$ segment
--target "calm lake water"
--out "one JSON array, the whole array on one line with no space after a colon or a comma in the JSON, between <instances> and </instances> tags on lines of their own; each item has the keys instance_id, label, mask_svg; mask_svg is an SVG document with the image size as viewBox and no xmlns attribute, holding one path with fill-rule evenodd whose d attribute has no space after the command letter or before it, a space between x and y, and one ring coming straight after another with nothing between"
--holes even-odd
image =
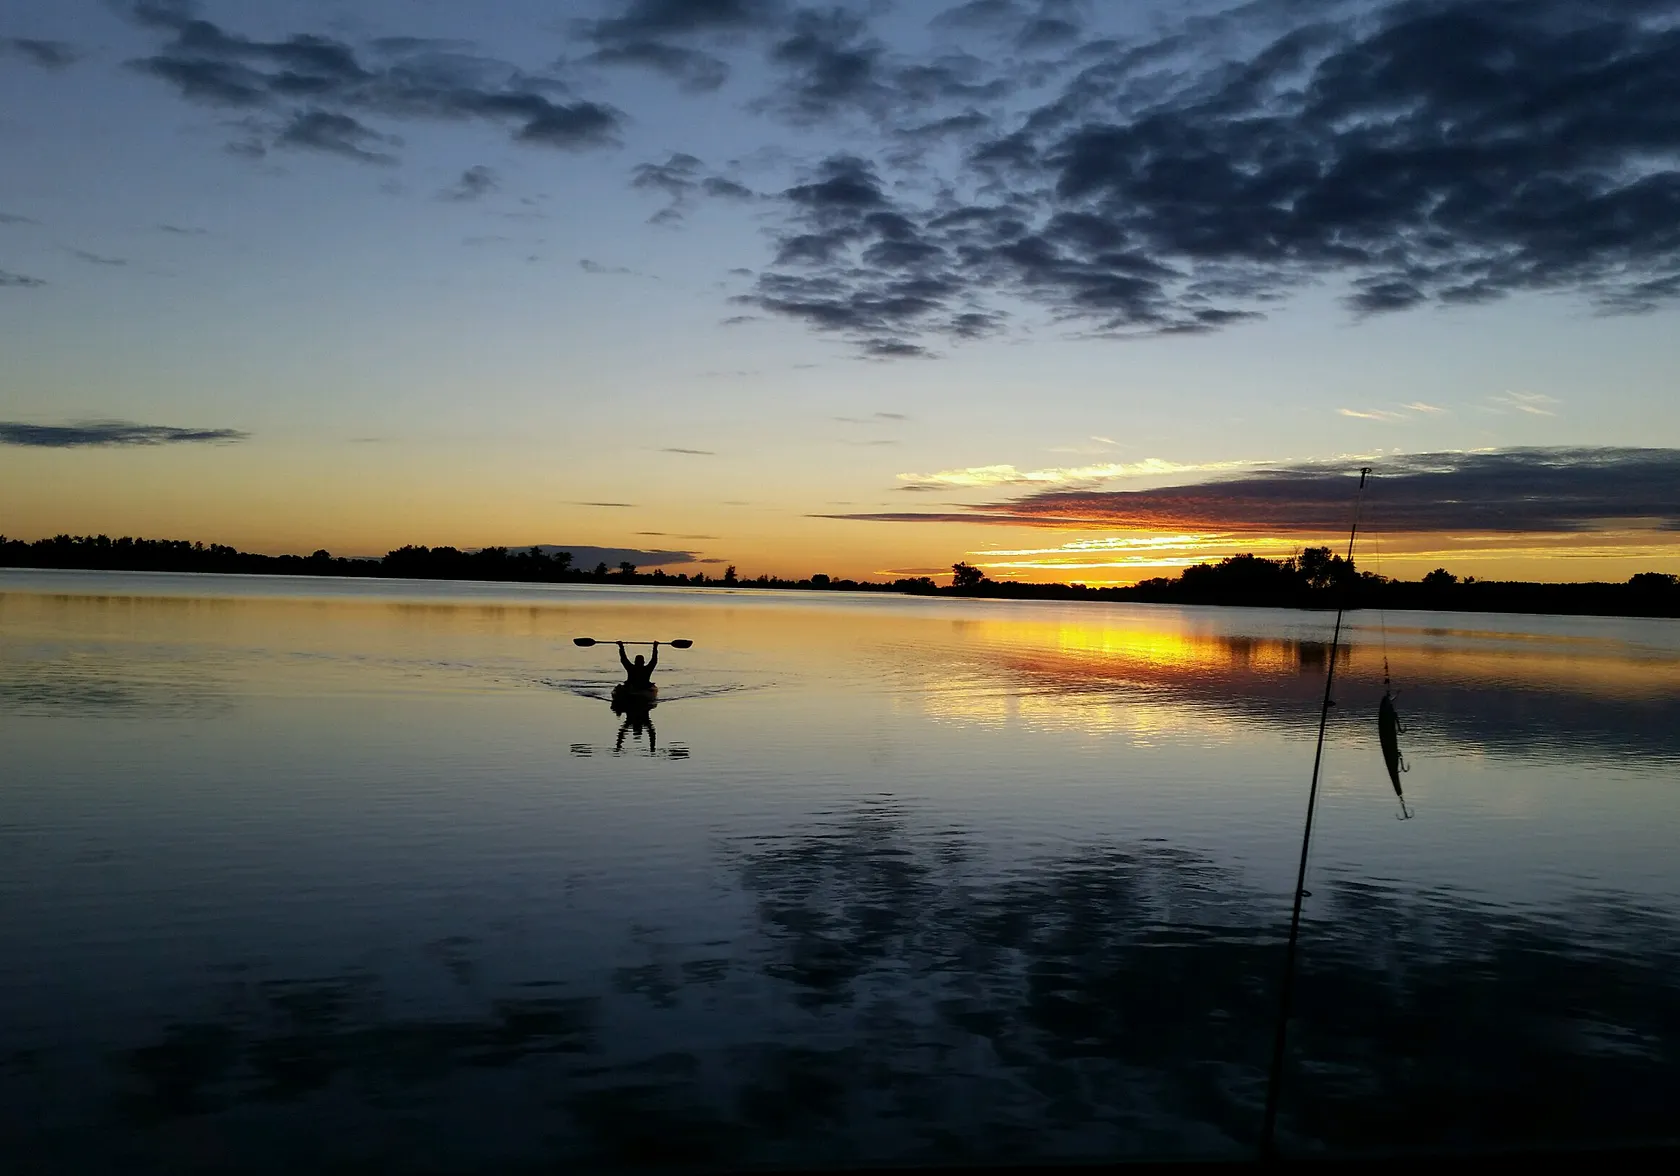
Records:
<instances>
[{"instance_id":1,"label":"calm lake water","mask_svg":"<svg viewBox=\"0 0 1680 1176\"><path fill-rule=\"evenodd\" d=\"M1332 616L1307 612L943 601L848 595L8 571L0 585L0 1148L11 1170L308 1170L380 1163L412 1170L833 1165L1250 1154L1256 1139ZM1357 613L1329 730L1280 1133L1291 1152L1337 1153L1654 1141L1680 1135L1680 622L1657 620ZM661 703L640 723L613 713L614 652L573 646L584 636L695 640L660 657ZM1385 648L1405 722L1412 821L1400 822L1375 738Z\"/></svg>"}]
</instances>

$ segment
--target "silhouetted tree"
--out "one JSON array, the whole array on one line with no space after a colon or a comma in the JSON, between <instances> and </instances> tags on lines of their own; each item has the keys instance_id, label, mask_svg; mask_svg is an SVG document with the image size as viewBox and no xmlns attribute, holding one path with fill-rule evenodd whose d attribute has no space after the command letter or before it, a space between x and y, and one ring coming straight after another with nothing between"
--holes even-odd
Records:
<instances>
[{"instance_id":1,"label":"silhouetted tree","mask_svg":"<svg viewBox=\"0 0 1680 1176\"><path fill-rule=\"evenodd\" d=\"M736 566L732 564L727 566L723 579L725 584L731 585L736 584L738 579Z\"/></svg>"},{"instance_id":2,"label":"silhouetted tree","mask_svg":"<svg viewBox=\"0 0 1680 1176\"><path fill-rule=\"evenodd\" d=\"M817 573L811 576L810 581L813 588L827 588L830 584L830 578L827 574Z\"/></svg>"},{"instance_id":3,"label":"silhouetted tree","mask_svg":"<svg viewBox=\"0 0 1680 1176\"><path fill-rule=\"evenodd\" d=\"M1296 567L1308 587L1315 589L1325 589L1347 582L1354 570L1353 564L1339 556L1335 555L1329 547L1322 546L1303 550L1295 561Z\"/></svg>"},{"instance_id":4,"label":"silhouetted tree","mask_svg":"<svg viewBox=\"0 0 1680 1176\"><path fill-rule=\"evenodd\" d=\"M979 588L987 580L984 572L979 568L965 562L958 562L952 566L952 587L960 591L967 591Z\"/></svg>"},{"instance_id":5,"label":"silhouetted tree","mask_svg":"<svg viewBox=\"0 0 1680 1176\"><path fill-rule=\"evenodd\" d=\"M900 591L912 594L935 594L938 590L938 586L932 578L926 575L899 579L893 583L893 587Z\"/></svg>"},{"instance_id":6,"label":"silhouetted tree","mask_svg":"<svg viewBox=\"0 0 1680 1176\"><path fill-rule=\"evenodd\" d=\"M619 562L618 569L622 577L626 579L630 579L635 575L636 569L636 565L628 560Z\"/></svg>"},{"instance_id":7,"label":"silhouetted tree","mask_svg":"<svg viewBox=\"0 0 1680 1176\"><path fill-rule=\"evenodd\" d=\"M1458 582L1458 577L1442 567L1438 568L1426 574L1422 579L1422 583L1425 587L1433 589L1446 589L1455 586Z\"/></svg>"}]
</instances>

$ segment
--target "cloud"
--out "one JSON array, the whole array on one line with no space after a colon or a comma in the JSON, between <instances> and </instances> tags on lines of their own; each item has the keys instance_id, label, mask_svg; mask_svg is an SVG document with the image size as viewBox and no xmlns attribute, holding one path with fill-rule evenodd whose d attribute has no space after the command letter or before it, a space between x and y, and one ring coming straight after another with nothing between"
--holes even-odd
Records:
<instances>
[{"instance_id":1,"label":"cloud","mask_svg":"<svg viewBox=\"0 0 1680 1176\"><path fill-rule=\"evenodd\" d=\"M1367 521L1385 531L1451 533L1539 533L1588 532L1619 524L1680 530L1680 449L1634 448L1524 448L1470 453L1432 453L1363 460L1376 468L1365 499ZM1299 463L1264 469L1226 480L1130 491L1044 489L1013 500L976 505L959 512L900 512L822 516L880 521L985 523L1075 529L1222 532L1256 535L1324 536L1345 532L1351 518L1357 479L1350 463Z\"/></svg>"},{"instance_id":2,"label":"cloud","mask_svg":"<svg viewBox=\"0 0 1680 1176\"><path fill-rule=\"evenodd\" d=\"M310 110L297 113L277 137L276 145L313 150L341 156L363 162L384 165L395 164L396 158L388 153L370 149L370 144L384 145L395 141L370 129L349 115L318 110Z\"/></svg>"},{"instance_id":3,"label":"cloud","mask_svg":"<svg viewBox=\"0 0 1680 1176\"><path fill-rule=\"evenodd\" d=\"M603 508L636 508L638 504L608 501L577 501L570 504L574 505Z\"/></svg>"},{"instance_id":4,"label":"cloud","mask_svg":"<svg viewBox=\"0 0 1680 1176\"><path fill-rule=\"evenodd\" d=\"M583 60L600 66L642 68L665 74L691 93L717 90L729 77L729 65L716 55L695 46L697 42L721 46L747 35L762 34L782 24L787 6L778 0L631 0L616 17L578 23L579 34L596 48Z\"/></svg>"},{"instance_id":5,"label":"cloud","mask_svg":"<svg viewBox=\"0 0 1680 1176\"><path fill-rule=\"evenodd\" d=\"M1236 461L1190 464L1176 463L1150 457L1140 462L1098 464L1076 467L1052 468L1024 471L1007 464L952 469L928 474L904 473L897 475L904 490L926 490L940 488L960 489L1023 485L1087 485L1109 480L1161 476L1192 472L1201 473L1253 468L1264 463L1253 461Z\"/></svg>"},{"instance_id":6,"label":"cloud","mask_svg":"<svg viewBox=\"0 0 1680 1176\"><path fill-rule=\"evenodd\" d=\"M12 37L0 37L0 55L10 55L22 58L39 67L50 70L63 70L75 63L81 56L70 44L59 41Z\"/></svg>"},{"instance_id":7,"label":"cloud","mask_svg":"<svg viewBox=\"0 0 1680 1176\"><path fill-rule=\"evenodd\" d=\"M1418 413L1432 415L1446 413L1450 410L1423 402L1411 402L1402 406L1407 410Z\"/></svg>"},{"instance_id":8,"label":"cloud","mask_svg":"<svg viewBox=\"0 0 1680 1176\"><path fill-rule=\"evenodd\" d=\"M122 267L128 264L127 259L106 256L80 249L72 248L67 251L80 260L91 264L108 267Z\"/></svg>"},{"instance_id":9,"label":"cloud","mask_svg":"<svg viewBox=\"0 0 1680 1176\"><path fill-rule=\"evenodd\" d=\"M893 94L882 69L887 48L872 35L861 15L837 7L827 10L803 9L796 11L784 35L770 49L768 59L781 76L776 89L756 103L758 109L773 111L799 124L828 120L847 108L882 110Z\"/></svg>"},{"instance_id":10,"label":"cloud","mask_svg":"<svg viewBox=\"0 0 1680 1176\"><path fill-rule=\"evenodd\" d=\"M979 30L988 31L1024 20L1024 9L1014 0L969 0L936 15L930 22L930 27L941 30L954 31Z\"/></svg>"},{"instance_id":11,"label":"cloud","mask_svg":"<svg viewBox=\"0 0 1680 1176\"><path fill-rule=\"evenodd\" d=\"M0 288L38 288L47 285L45 280L0 269Z\"/></svg>"},{"instance_id":12,"label":"cloud","mask_svg":"<svg viewBox=\"0 0 1680 1176\"><path fill-rule=\"evenodd\" d=\"M929 354L912 336L936 329L955 336L986 330L987 320L972 320L953 305L961 296L961 277L952 269L952 258L941 245L929 242L919 227L889 198L876 168L860 158L841 155L828 158L805 183L786 189L779 198L791 209L792 228L780 237L774 269L759 274L752 293L737 297L737 301L800 320L817 329L846 335L868 355L885 358Z\"/></svg>"},{"instance_id":13,"label":"cloud","mask_svg":"<svg viewBox=\"0 0 1680 1176\"><path fill-rule=\"evenodd\" d=\"M737 182L718 175L703 176L704 162L691 154L676 152L663 161L638 165L632 170L631 188L662 193L668 201L667 206L650 216L650 223L677 224L692 207L697 195L735 201L752 200L756 195L752 190Z\"/></svg>"},{"instance_id":14,"label":"cloud","mask_svg":"<svg viewBox=\"0 0 1680 1176\"><path fill-rule=\"evenodd\" d=\"M637 271L621 266L607 266L589 259L580 259L578 264L581 269L588 273L598 275L635 275Z\"/></svg>"},{"instance_id":15,"label":"cloud","mask_svg":"<svg viewBox=\"0 0 1680 1176\"><path fill-rule=\"evenodd\" d=\"M754 199L756 194L749 188L741 184L723 177L713 176L705 179L701 185L703 191L709 196L726 199L744 201Z\"/></svg>"},{"instance_id":16,"label":"cloud","mask_svg":"<svg viewBox=\"0 0 1680 1176\"><path fill-rule=\"evenodd\" d=\"M729 68L725 61L706 52L651 40L638 40L604 46L588 56L586 60L596 64L612 66L640 66L666 75L677 81L684 90L700 93L713 91L721 87L728 78Z\"/></svg>"},{"instance_id":17,"label":"cloud","mask_svg":"<svg viewBox=\"0 0 1680 1176\"><path fill-rule=\"evenodd\" d=\"M908 414L884 411L877 411L866 417L836 416L831 419L843 423L864 425L879 424L883 422L906 422L912 419Z\"/></svg>"},{"instance_id":18,"label":"cloud","mask_svg":"<svg viewBox=\"0 0 1680 1176\"><path fill-rule=\"evenodd\" d=\"M585 23L586 33L599 43L612 44L654 37L683 37L705 34L730 34L773 27L781 20L786 6L778 0L629 0L620 16Z\"/></svg>"},{"instance_id":19,"label":"cloud","mask_svg":"<svg viewBox=\"0 0 1680 1176\"><path fill-rule=\"evenodd\" d=\"M1550 407L1561 403L1558 399L1542 394L1510 391L1488 398L1490 403L1498 409L1507 409L1531 415L1552 417L1558 414Z\"/></svg>"},{"instance_id":20,"label":"cloud","mask_svg":"<svg viewBox=\"0 0 1680 1176\"><path fill-rule=\"evenodd\" d=\"M942 103L970 103L1002 99L1015 91L1019 81L1004 67L984 58L948 49L924 60L908 59L893 53L871 29L864 14L844 7L796 9L770 44L766 58L776 80L770 90L752 103L753 109L773 113L800 126L866 117L875 125L913 137L926 137L973 128L976 112L928 122L923 112Z\"/></svg>"},{"instance_id":21,"label":"cloud","mask_svg":"<svg viewBox=\"0 0 1680 1176\"><path fill-rule=\"evenodd\" d=\"M131 67L171 85L186 100L221 107L279 113L254 127L288 145L308 147L368 162L382 161L368 143L392 141L361 123L362 115L431 122L479 120L510 125L514 141L573 150L615 145L623 119L619 112L603 104L571 96L562 80L550 74L532 73L448 43L412 37L381 37L360 49L334 37L304 33L267 41L234 33L196 15L195 5L132 0L123 8L135 23L163 38L155 51L131 62ZM236 152L259 157L269 144L260 133L235 144Z\"/></svg>"},{"instance_id":22,"label":"cloud","mask_svg":"<svg viewBox=\"0 0 1680 1176\"><path fill-rule=\"evenodd\" d=\"M633 169L631 187L639 189L661 191L674 200L684 199L696 186L698 170L703 166L701 159L686 153L672 153L663 163L643 163Z\"/></svg>"},{"instance_id":23,"label":"cloud","mask_svg":"<svg viewBox=\"0 0 1680 1176\"><path fill-rule=\"evenodd\" d=\"M660 452L675 454L690 455L705 455L710 456L715 455L715 451L691 448L673 447L661 448Z\"/></svg>"},{"instance_id":24,"label":"cloud","mask_svg":"<svg viewBox=\"0 0 1680 1176\"><path fill-rule=\"evenodd\" d=\"M1606 6L1563 0L1295 0L1188 17L1158 37L1086 45L1065 55L1067 74L1049 94L932 178L923 154L834 157L813 184L790 187L775 198L784 220L751 299L766 309L845 336L868 355L928 355L944 341L992 333L1033 304L1078 331L1116 336L1208 333L1256 319L1309 283L1335 283L1355 317L1483 303L1522 293L1559 292L1582 298L1606 313L1641 312L1680 298L1680 35L1669 0L1622 0ZM798 77L784 86L778 109L796 118L839 120L847 109L886 110L909 129L900 76L933 79L938 71L902 75L854 17L810 18L772 51L772 63ZM970 30L1002 21L1068 19L1017 5L976 3L947 10L941 27ZM812 202L812 188L840 178L869 200ZM952 65L928 94L990 84Z\"/></svg>"},{"instance_id":25,"label":"cloud","mask_svg":"<svg viewBox=\"0 0 1680 1176\"><path fill-rule=\"evenodd\" d=\"M159 231L174 235L191 236L203 236L208 235L208 230L195 227L184 227L166 223L157 225Z\"/></svg>"},{"instance_id":26,"label":"cloud","mask_svg":"<svg viewBox=\"0 0 1680 1176\"><path fill-rule=\"evenodd\" d=\"M29 217L18 214L0 212L0 225L36 225L40 223Z\"/></svg>"},{"instance_id":27,"label":"cloud","mask_svg":"<svg viewBox=\"0 0 1680 1176\"><path fill-rule=\"evenodd\" d=\"M22 422L0 422L0 445L43 448L134 446L151 446L186 443L226 443L246 440L249 434L233 428L199 429L140 424L125 421L87 421L64 426L39 425Z\"/></svg>"},{"instance_id":28,"label":"cloud","mask_svg":"<svg viewBox=\"0 0 1680 1176\"><path fill-rule=\"evenodd\" d=\"M1337 409L1338 414L1347 417L1352 418L1386 422L1406 419L1404 414L1386 410L1357 410L1343 407Z\"/></svg>"},{"instance_id":29,"label":"cloud","mask_svg":"<svg viewBox=\"0 0 1680 1176\"><path fill-rule=\"evenodd\" d=\"M448 201L463 202L476 200L497 190L500 183L495 172L487 166L477 165L465 169L457 181L440 194L440 198Z\"/></svg>"}]
</instances>

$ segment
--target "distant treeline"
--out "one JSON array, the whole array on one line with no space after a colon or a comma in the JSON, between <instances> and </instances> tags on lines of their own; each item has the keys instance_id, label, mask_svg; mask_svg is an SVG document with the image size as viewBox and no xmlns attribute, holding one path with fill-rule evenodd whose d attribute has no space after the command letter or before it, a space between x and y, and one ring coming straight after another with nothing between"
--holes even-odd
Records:
<instances>
[{"instance_id":1,"label":"distant treeline","mask_svg":"<svg viewBox=\"0 0 1680 1176\"><path fill-rule=\"evenodd\" d=\"M321 549L308 556L247 554L229 546L185 541L62 535L29 543L0 536L0 567L18 567L213 573L311 575L549 583L593 583L881 592L1014 599L1108 600L1181 604L1307 608L1331 608L1344 601L1356 608L1680 617L1680 576L1654 572L1639 573L1624 583L1533 583L1462 579L1440 567L1417 581L1401 581L1362 571L1326 547L1308 548L1296 556L1273 560L1246 554L1189 567L1175 578L1158 578L1123 587L989 580L982 570L964 562L954 565L949 586L926 575L883 582L836 579L820 573L805 579L741 578L732 564L722 573L641 571L632 563L575 568L571 553L489 547L470 551L449 547L403 546L378 559L336 557Z\"/></svg>"}]
</instances>

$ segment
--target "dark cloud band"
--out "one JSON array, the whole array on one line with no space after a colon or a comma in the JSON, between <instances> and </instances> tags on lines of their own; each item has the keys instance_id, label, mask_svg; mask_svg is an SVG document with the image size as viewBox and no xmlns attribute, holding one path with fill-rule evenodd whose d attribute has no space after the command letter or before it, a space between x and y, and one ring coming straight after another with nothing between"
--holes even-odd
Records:
<instances>
[{"instance_id":1,"label":"dark cloud band","mask_svg":"<svg viewBox=\"0 0 1680 1176\"><path fill-rule=\"evenodd\" d=\"M307 33L267 41L236 34L198 16L192 4L134 0L126 8L133 21L165 37L156 52L130 63L137 69L172 85L184 98L204 104L256 111L258 135L240 145L241 154L261 155L271 145L303 147L369 163L390 163L391 156L370 146L393 141L359 120L366 115L430 121L476 119L511 124L516 141L577 150L616 144L623 116L604 104L571 97L557 76L533 73L447 45L416 38L384 38L362 50L330 37Z\"/></svg>"},{"instance_id":2,"label":"dark cloud band","mask_svg":"<svg viewBox=\"0 0 1680 1176\"><path fill-rule=\"evenodd\" d=\"M41 448L111 447L118 446L152 446L188 443L226 443L247 440L249 434L233 428L199 429L140 424L122 421L96 421L63 426L55 426L16 422L0 422L0 445Z\"/></svg>"},{"instance_id":3,"label":"dark cloud band","mask_svg":"<svg viewBox=\"0 0 1680 1176\"><path fill-rule=\"evenodd\" d=\"M1539 448L1468 454L1440 453L1388 458L1375 464L1375 477L1367 496L1372 519L1385 530L1414 533L1568 533L1634 525L1680 532L1680 449L1593 448ZM951 522L1114 530L1180 530L1320 536L1345 532L1351 520L1358 474L1346 468L1314 464L1279 467L1224 481L1131 491L1051 490L953 511L856 514L823 517L902 522Z\"/></svg>"}]
</instances>

